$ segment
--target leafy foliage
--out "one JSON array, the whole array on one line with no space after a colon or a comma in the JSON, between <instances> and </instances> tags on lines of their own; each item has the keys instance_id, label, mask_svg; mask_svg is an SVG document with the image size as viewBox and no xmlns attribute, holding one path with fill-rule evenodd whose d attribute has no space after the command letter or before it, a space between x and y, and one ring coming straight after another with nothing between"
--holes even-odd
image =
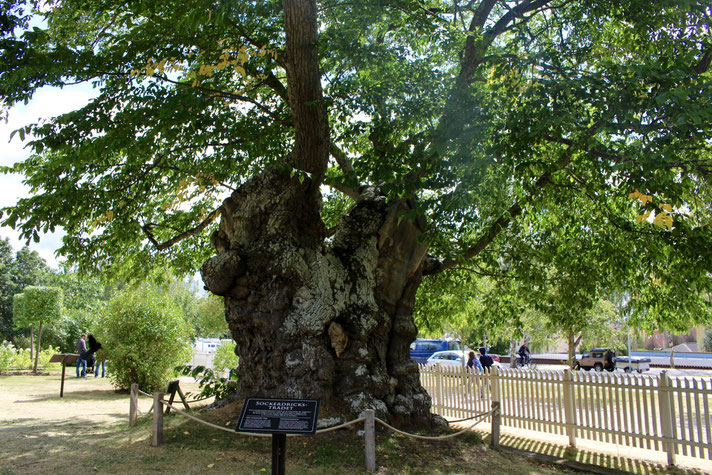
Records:
<instances>
[{"instance_id":1,"label":"leafy foliage","mask_svg":"<svg viewBox=\"0 0 712 475\"><path fill-rule=\"evenodd\" d=\"M521 291L561 325L571 325L562 312L569 306L579 320L607 293L625 289L637 298L631 321L649 326L681 327L710 318L709 304L699 297L712 291L711 195L712 87L709 1L630 0L509 2L482 0L460 5L442 1L344 2L320 2L318 54L332 145L326 184L324 221L333 227L361 185L377 185L387 198L408 197L416 208L404 218L427 218L426 240L435 265L426 273L442 272L460 264L487 275L508 275L512 284L497 279L498 292L472 313L482 322L518 318ZM68 234L60 251L83 270L102 269L133 279L149 273L147 262L184 272L195 269L209 254L208 240L222 198L255 174L271 166L288 167L295 131L285 84L284 28L281 2L101 2L64 0L47 9L23 0L10 1L1 35L0 98L7 106L30 99L39 87L82 82L94 84L98 96L80 109L18 130L34 153L29 159L3 171L23 174L34 195L4 210L3 223L18 228L26 239L37 239L39 231L63 226ZM462 276L452 273L453 285L465 284Z\"/></svg>"},{"instance_id":2,"label":"leafy foliage","mask_svg":"<svg viewBox=\"0 0 712 475\"><path fill-rule=\"evenodd\" d=\"M218 347L215 353L213 363L214 369L217 374L224 374L227 372L229 375L229 379L233 378L233 373L239 362L239 358L235 352L236 345L233 341L228 343L224 343Z\"/></svg>"},{"instance_id":3,"label":"leafy foliage","mask_svg":"<svg viewBox=\"0 0 712 475\"><path fill-rule=\"evenodd\" d=\"M12 370L27 370L32 368L33 362L31 358L29 349L21 348L17 348L8 342L2 342L0 345L0 372ZM59 349L51 346L39 352L38 363L38 368L48 371L55 371L61 369L61 364L57 363L48 363L54 354L59 353Z\"/></svg>"},{"instance_id":4,"label":"leafy foliage","mask_svg":"<svg viewBox=\"0 0 712 475\"><path fill-rule=\"evenodd\" d=\"M121 290L108 302L106 310L98 319L99 327L96 331L96 337L101 342L112 369L110 375L113 384L122 389L128 389L132 383L137 383L141 389L147 392L157 390L165 386L170 378L172 370L176 365L190 358L190 344L191 330L174 302L162 295L153 286L145 285L136 289L128 288Z\"/></svg>"},{"instance_id":5,"label":"leafy foliage","mask_svg":"<svg viewBox=\"0 0 712 475\"><path fill-rule=\"evenodd\" d=\"M214 396L217 400L222 399L237 391L236 379L231 377L227 378L218 375L222 374L216 370L212 370L201 365L194 367L183 365L176 368L180 374L193 377L198 383L201 390L197 397L200 398L205 398Z\"/></svg>"}]
</instances>

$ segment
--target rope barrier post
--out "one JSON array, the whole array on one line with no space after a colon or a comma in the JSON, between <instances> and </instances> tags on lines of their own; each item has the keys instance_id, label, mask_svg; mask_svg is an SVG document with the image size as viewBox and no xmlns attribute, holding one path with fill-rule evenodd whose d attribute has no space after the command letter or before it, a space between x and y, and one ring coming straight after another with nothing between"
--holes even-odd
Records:
<instances>
[{"instance_id":1,"label":"rope barrier post","mask_svg":"<svg viewBox=\"0 0 712 475\"><path fill-rule=\"evenodd\" d=\"M376 471L375 440L375 412L372 408L365 411L364 431L365 453L366 470L372 472Z\"/></svg>"},{"instance_id":2,"label":"rope barrier post","mask_svg":"<svg viewBox=\"0 0 712 475\"><path fill-rule=\"evenodd\" d=\"M129 427L133 427L136 422L137 418L137 412L138 406L137 402L138 398L138 387L137 383L132 383L130 387L130 400L129 423Z\"/></svg>"},{"instance_id":3,"label":"rope barrier post","mask_svg":"<svg viewBox=\"0 0 712 475\"><path fill-rule=\"evenodd\" d=\"M491 444L490 444L492 448L498 448L499 446L501 418L500 401L492 401L492 408L491 431Z\"/></svg>"},{"instance_id":4,"label":"rope barrier post","mask_svg":"<svg viewBox=\"0 0 712 475\"><path fill-rule=\"evenodd\" d=\"M160 446L163 441L163 413L162 406L164 393L158 392L153 395L154 402L153 407L154 408L153 415L153 436L151 445L154 447Z\"/></svg>"}]
</instances>

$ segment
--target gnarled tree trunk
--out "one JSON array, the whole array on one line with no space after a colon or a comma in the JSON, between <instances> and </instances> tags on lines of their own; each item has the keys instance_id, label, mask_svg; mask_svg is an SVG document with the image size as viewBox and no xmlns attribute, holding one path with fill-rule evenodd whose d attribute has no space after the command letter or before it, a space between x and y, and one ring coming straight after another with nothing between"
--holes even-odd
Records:
<instances>
[{"instance_id":1,"label":"gnarled tree trunk","mask_svg":"<svg viewBox=\"0 0 712 475\"><path fill-rule=\"evenodd\" d=\"M415 294L420 282L426 246L418 241L423 229L408 219L400 219L409 206L406 201L387 202L377 188L365 188L354 206L342 220L335 234L328 239L320 217L321 199L317 186L284 173L271 171L258 175L238 189L223 203L221 225L212 240L218 254L205 263L201 271L207 289L225 297L226 316L240 359L238 374L240 395L320 399L345 413L360 414L367 408L374 408L380 417L401 417L420 421L429 418L431 399L420 384L417 365L409 359L409 345L417 334L412 315Z\"/></svg>"}]
</instances>

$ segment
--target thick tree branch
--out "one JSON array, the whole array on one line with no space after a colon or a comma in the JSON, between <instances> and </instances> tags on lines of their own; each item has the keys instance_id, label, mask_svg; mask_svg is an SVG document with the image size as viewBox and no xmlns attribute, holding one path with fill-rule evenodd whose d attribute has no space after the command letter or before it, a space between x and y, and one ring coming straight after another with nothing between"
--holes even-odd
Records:
<instances>
[{"instance_id":1,"label":"thick tree branch","mask_svg":"<svg viewBox=\"0 0 712 475\"><path fill-rule=\"evenodd\" d=\"M210 213L207 217L196 226L179 234L168 240L159 244L151 230L156 226L147 224L141 227L142 230L149 240L156 248L158 251L162 251L171 247L181 241L185 239L200 233L220 215L220 207Z\"/></svg>"},{"instance_id":2,"label":"thick tree branch","mask_svg":"<svg viewBox=\"0 0 712 475\"><path fill-rule=\"evenodd\" d=\"M345 153L332 143L331 146L331 154L339 165L344 175L349 179L356 180L357 177L351 161ZM330 184L335 188L355 200L358 198L359 194L358 190L342 184Z\"/></svg>"},{"instance_id":3,"label":"thick tree branch","mask_svg":"<svg viewBox=\"0 0 712 475\"><path fill-rule=\"evenodd\" d=\"M474 245L465 250L459 259L455 260L441 260L432 258L426 262L423 272L424 275L430 275L437 274L461 264L464 261L474 258L491 244L501 232L505 230L513 220L523 213L527 203L533 201L537 192L544 189L552 183L552 174L567 167L570 163L572 155L574 151L574 147L570 147L555 169L545 172L533 185L534 190L523 200L518 201L513 204L492 223L490 225L485 233L481 235Z\"/></svg>"},{"instance_id":4,"label":"thick tree branch","mask_svg":"<svg viewBox=\"0 0 712 475\"><path fill-rule=\"evenodd\" d=\"M267 107L262 104L251 97L215 89L203 87L204 86L196 86L183 82L172 80L164 76L154 75L153 77L172 84L197 90L218 96L237 100L242 102L246 102L252 104L259 109L274 119L274 120L289 126L290 124Z\"/></svg>"},{"instance_id":5,"label":"thick tree branch","mask_svg":"<svg viewBox=\"0 0 712 475\"><path fill-rule=\"evenodd\" d=\"M292 111L295 134L295 144L293 154L294 163L297 168L311 173L313 181L318 184L323 180L328 163L330 147L328 118L322 90L317 47L318 29L315 0L283 0L285 16L286 42L286 64L289 101Z\"/></svg>"}]
</instances>

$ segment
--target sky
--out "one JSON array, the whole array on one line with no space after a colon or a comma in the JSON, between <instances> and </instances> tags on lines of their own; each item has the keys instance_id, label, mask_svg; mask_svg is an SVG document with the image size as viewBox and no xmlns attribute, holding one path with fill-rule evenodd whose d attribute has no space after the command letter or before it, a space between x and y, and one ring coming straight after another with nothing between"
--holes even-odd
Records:
<instances>
[{"instance_id":1,"label":"sky","mask_svg":"<svg viewBox=\"0 0 712 475\"><path fill-rule=\"evenodd\" d=\"M17 134L10 141L10 135L12 131L35 122L42 118L47 118L82 107L96 94L89 85L70 86L63 89L53 88L41 88L27 105L18 105L10 110L7 122L0 120L0 166L9 166L28 157L30 153L25 146L30 137L26 137L23 143ZM18 199L29 196L29 188L22 183L22 175L6 175L0 174L0 208L14 205ZM53 233L41 234L39 243L30 242L29 247L34 250L52 267L57 268L58 260L54 251L61 246L61 239L65 233L59 230ZM0 226L0 239L9 238L15 252L26 244L25 240L19 239L19 232L7 226Z\"/></svg>"}]
</instances>

